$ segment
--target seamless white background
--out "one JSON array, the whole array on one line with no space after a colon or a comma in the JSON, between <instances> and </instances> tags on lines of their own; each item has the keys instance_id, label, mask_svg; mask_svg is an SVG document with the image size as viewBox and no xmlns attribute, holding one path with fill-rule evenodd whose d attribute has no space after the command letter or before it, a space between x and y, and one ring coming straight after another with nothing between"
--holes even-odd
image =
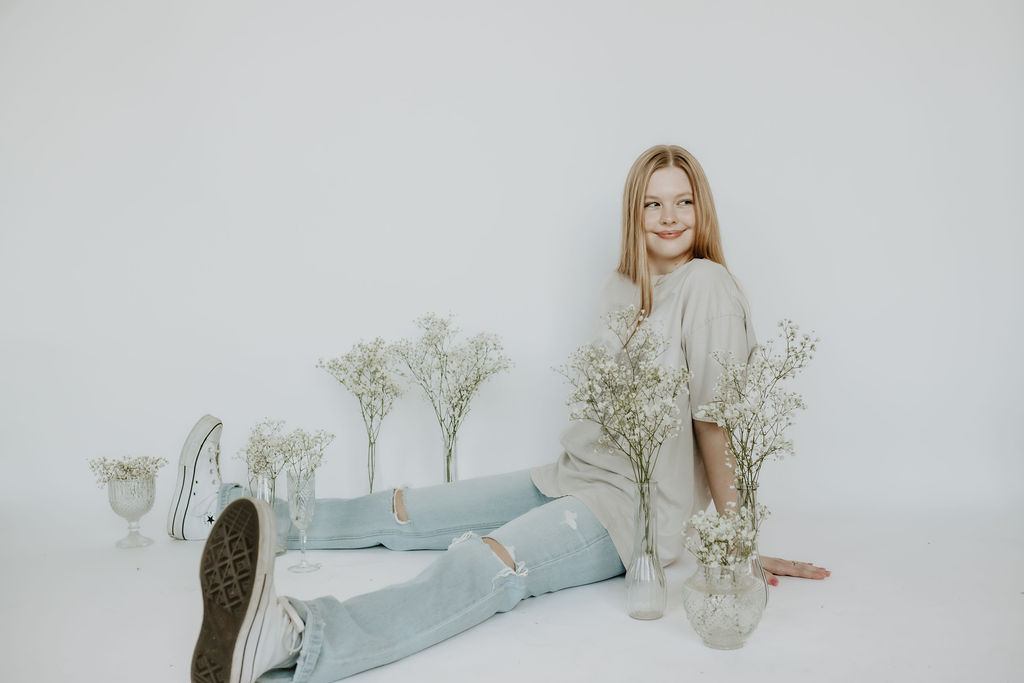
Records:
<instances>
[{"instance_id":1,"label":"seamless white background","mask_svg":"<svg viewBox=\"0 0 1024 683\"><path fill-rule=\"evenodd\" d=\"M617 263L622 184L632 159L653 143L680 143L699 158L713 187L729 266L748 292L759 341L767 341L783 316L822 337L817 357L796 384L809 404L792 431L798 456L765 471L761 494L782 521L842 513L850 519L935 520L967 515L1001 521L998 550L1021 555L1021 364L1024 147L1024 10L1016 2L454 2L73 2L1 0L0 13L0 510L12 533L4 553L35 546L59 554L62 541L101 530L99 543L121 531L85 464L90 457L147 454L175 460L192 423L207 411L224 420L222 468L229 479L243 476L235 455L252 424L268 416L336 433L321 478L322 495L358 496L365 488L365 437L354 399L314 363L365 338L414 334L413 318L428 311L455 313L464 330L500 333L516 367L485 384L461 433L461 474L467 478L551 462L558 454L566 388L553 370L590 332L598 288ZM441 470L438 429L426 404L411 391L384 423L378 448L380 485L437 483ZM807 536L775 528L773 552L826 563L813 523ZM174 466L161 471L157 505L143 524L161 534ZM4 606L18 606L26 585L12 579L0 591ZM1004 595L1020 635L1022 585Z\"/></svg>"}]
</instances>

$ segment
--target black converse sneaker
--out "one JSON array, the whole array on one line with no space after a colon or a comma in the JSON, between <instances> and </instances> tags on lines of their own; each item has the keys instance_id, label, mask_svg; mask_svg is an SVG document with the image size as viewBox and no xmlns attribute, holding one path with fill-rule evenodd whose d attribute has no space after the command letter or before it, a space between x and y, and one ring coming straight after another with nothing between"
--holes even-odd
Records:
<instances>
[{"instance_id":1,"label":"black converse sneaker","mask_svg":"<svg viewBox=\"0 0 1024 683\"><path fill-rule=\"evenodd\" d=\"M274 512L266 502L241 497L225 507L209 535L200 562L200 582L203 595L204 617L193 656L191 674L193 683L251 683L268 670L294 664L301 645L304 624L289 600L276 595L273 584L274 552Z\"/></svg>"},{"instance_id":2,"label":"black converse sneaker","mask_svg":"<svg viewBox=\"0 0 1024 683\"><path fill-rule=\"evenodd\" d=\"M219 467L219 441L222 430L222 421L211 415L204 415L195 425L186 439L179 459L177 483L168 514L167 529L170 537L182 540L201 540L206 538L217 517L218 494L222 482Z\"/></svg>"}]
</instances>

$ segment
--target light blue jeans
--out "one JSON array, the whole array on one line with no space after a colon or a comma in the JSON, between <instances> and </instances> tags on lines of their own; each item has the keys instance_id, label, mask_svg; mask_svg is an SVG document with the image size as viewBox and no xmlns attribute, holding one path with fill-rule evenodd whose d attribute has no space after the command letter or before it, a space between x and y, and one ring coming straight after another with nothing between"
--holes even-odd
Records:
<instances>
[{"instance_id":1,"label":"light blue jeans","mask_svg":"<svg viewBox=\"0 0 1024 683\"><path fill-rule=\"evenodd\" d=\"M414 579L340 602L330 595L306 602L288 597L305 622L302 646L293 668L270 671L260 680L289 680L298 683L328 683L409 655L466 630L498 612L510 611L521 599L622 575L626 571L606 530L583 503L571 496L550 499L539 492L532 482L529 469L512 473L402 491L408 522L399 522L392 511L394 490L389 489L355 499L318 499L307 545L315 549L365 548L381 544L396 550L428 549L447 550ZM287 547L298 548L298 535L290 527L286 502L279 500L275 508L277 527L287 534ZM494 539L510 552L516 567L511 569L480 539L484 536ZM221 488L220 507L246 493L240 485L228 484Z\"/></svg>"}]
</instances>

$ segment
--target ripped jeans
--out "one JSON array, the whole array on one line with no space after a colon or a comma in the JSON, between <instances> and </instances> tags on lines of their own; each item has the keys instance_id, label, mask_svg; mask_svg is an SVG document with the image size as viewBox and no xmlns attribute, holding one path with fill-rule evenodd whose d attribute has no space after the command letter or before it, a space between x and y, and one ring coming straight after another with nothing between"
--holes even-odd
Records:
<instances>
[{"instance_id":1,"label":"ripped jeans","mask_svg":"<svg viewBox=\"0 0 1024 683\"><path fill-rule=\"evenodd\" d=\"M414 579L340 602L330 595L304 602L288 597L305 623L302 645L295 668L270 671L261 680L289 680L298 683L328 683L413 654L512 608L525 598L623 575L625 569L606 530L583 503L571 496L549 498L537 491L527 470L522 471L403 491L407 521L401 522L393 509L394 490L385 490L355 499L317 499L315 517L309 529L307 547L314 549L366 548L380 544L395 550L448 549ZM516 568L508 567L481 538L485 536L499 542L512 557ZM221 488L220 507L246 493L240 485L226 484ZM289 529L287 503L278 500L275 510L278 529ZM298 534L288 533L287 547L298 548Z\"/></svg>"}]
</instances>

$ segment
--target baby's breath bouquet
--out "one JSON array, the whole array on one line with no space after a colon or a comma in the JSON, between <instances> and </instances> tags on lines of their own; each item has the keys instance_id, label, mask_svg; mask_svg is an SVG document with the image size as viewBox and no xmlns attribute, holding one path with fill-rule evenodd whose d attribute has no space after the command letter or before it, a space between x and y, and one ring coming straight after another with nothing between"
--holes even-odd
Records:
<instances>
[{"instance_id":1,"label":"baby's breath bouquet","mask_svg":"<svg viewBox=\"0 0 1024 683\"><path fill-rule=\"evenodd\" d=\"M690 533L685 536L684 544L686 549L695 555L698 560L707 567L722 567L732 570L748 559L756 558L756 548L755 541L758 529L754 522L755 513L749 506L738 510L729 509L722 515L700 511L691 518L688 523ZM766 506L758 506L756 517L759 523L768 513Z\"/></svg>"},{"instance_id":2,"label":"baby's breath bouquet","mask_svg":"<svg viewBox=\"0 0 1024 683\"><path fill-rule=\"evenodd\" d=\"M455 342L459 330L453 323L450 316L446 318L430 313L414 321L423 333L417 340L402 340L393 348L404 366L402 373L413 380L421 389L433 408L441 430L444 446L444 482L450 482L457 478L455 449L458 431L470 409L470 403L482 383L492 376L511 367L513 362L504 354L502 342L496 334L480 333L461 344Z\"/></svg>"},{"instance_id":3,"label":"baby's breath bouquet","mask_svg":"<svg viewBox=\"0 0 1024 683\"><path fill-rule=\"evenodd\" d=\"M613 350L593 344L583 345L571 354L569 362L557 370L569 381L571 389L567 402L572 420L590 420L601 426L600 444L624 455L631 464L635 483L650 482L663 443L678 432L681 422L677 398L686 388L690 373L685 369L661 365L658 360L668 344L633 305L603 316L618 342Z\"/></svg>"},{"instance_id":4,"label":"baby's breath bouquet","mask_svg":"<svg viewBox=\"0 0 1024 683\"><path fill-rule=\"evenodd\" d=\"M90 468L97 479L98 486L102 487L113 481L124 481L146 479L155 476L156 472L168 462L165 458L145 456L131 457L125 457L115 460L102 457L88 461Z\"/></svg>"},{"instance_id":5,"label":"baby's breath bouquet","mask_svg":"<svg viewBox=\"0 0 1024 683\"><path fill-rule=\"evenodd\" d=\"M359 342L349 352L338 358L328 360L320 359L317 366L325 369L353 394L357 399L368 437L368 450L367 463L370 493L373 492L375 468L375 446L383 418L391 411L394 402L401 394L401 388L395 380L394 359L394 348L378 337L368 343Z\"/></svg>"},{"instance_id":6,"label":"baby's breath bouquet","mask_svg":"<svg viewBox=\"0 0 1024 683\"><path fill-rule=\"evenodd\" d=\"M299 572L315 571L321 566L317 563L309 563L306 558L307 531L313 519L316 502L316 471L322 463L325 448L333 441L334 435L321 430L311 433L297 427L281 439L281 448L287 470L288 494L288 507L291 523L300 533L301 562L288 568L290 571Z\"/></svg>"},{"instance_id":7,"label":"baby's breath bouquet","mask_svg":"<svg viewBox=\"0 0 1024 683\"><path fill-rule=\"evenodd\" d=\"M689 373L685 368L662 365L659 360L668 344L643 314L631 306L605 315L605 321L617 341L611 349L599 344L587 344L572 353L568 363L558 370L572 386L569 396L570 420L591 420L602 428L599 444L626 457L632 469L637 504L634 551L626 576L628 613L635 618L652 619L662 617L667 599L664 574L658 557L655 488L652 480L660 451L665 441L677 433L682 423L677 402L689 379Z\"/></svg>"},{"instance_id":8,"label":"baby's breath bouquet","mask_svg":"<svg viewBox=\"0 0 1024 683\"><path fill-rule=\"evenodd\" d=\"M286 462L283 444L285 436L282 432L284 421L266 419L252 427L246 444L239 452L239 457L246 463L250 490L254 495L272 504L275 498L276 480L285 466Z\"/></svg>"},{"instance_id":9,"label":"baby's breath bouquet","mask_svg":"<svg viewBox=\"0 0 1024 683\"><path fill-rule=\"evenodd\" d=\"M798 334L798 326L787 318L778 323L783 351L775 354L773 339L758 348L748 363L715 351L711 356L724 368L715 385L716 399L698 407L697 417L713 420L722 427L726 437L727 464L734 468L739 508L750 507L755 530L760 522L755 498L760 470L768 458L782 459L784 455L794 453L793 442L784 437L785 430L792 425L794 410L807 408L800 394L783 390L783 383L791 379L808 364L820 339Z\"/></svg>"},{"instance_id":10,"label":"baby's breath bouquet","mask_svg":"<svg viewBox=\"0 0 1024 683\"><path fill-rule=\"evenodd\" d=\"M325 448L333 441L334 435L321 430L310 433L300 428L296 429L283 436L280 445L285 467L297 477L302 478L315 472L322 463Z\"/></svg>"},{"instance_id":11,"label":"baby's breath bouquet","mask_svg":"<svg viewBox=\"0 0 1024 683\"><path fill-rule=\"evenodd\" d=\"M114 460L103 457L89 461L90 468L97 478L97 482L100 487L106 486L110 505L114 512L128 521L128 535L116 542L118 548L136 548L150 545L153 540L140 534L139 520L151 509L155 498L155 476L158 470L168 462L165 458L144 456L126 457Z\"/></svg>"}]
</instances>

